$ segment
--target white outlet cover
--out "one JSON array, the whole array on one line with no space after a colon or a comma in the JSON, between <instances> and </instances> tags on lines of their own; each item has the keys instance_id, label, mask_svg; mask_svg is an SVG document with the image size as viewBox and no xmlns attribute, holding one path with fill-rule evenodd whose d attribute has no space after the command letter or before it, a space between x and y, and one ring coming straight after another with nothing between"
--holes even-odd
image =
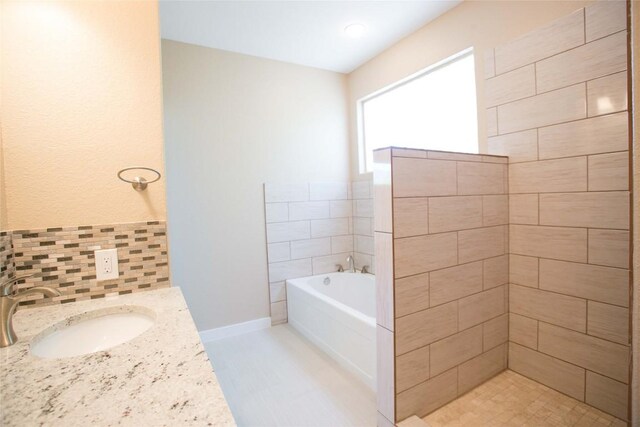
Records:
<instances>
[{"instance_id":1,"label":"white outlet cover","mask_svg":"<svg viewBox=\"0 0 640 427\"><path fill-rule=\"evenodd\" d=\"M118 262L117 249L107 249L103 250L95 250L95 257L96 277L98 281L117 279L119 276Z\"/></svg>"}]
</instances>

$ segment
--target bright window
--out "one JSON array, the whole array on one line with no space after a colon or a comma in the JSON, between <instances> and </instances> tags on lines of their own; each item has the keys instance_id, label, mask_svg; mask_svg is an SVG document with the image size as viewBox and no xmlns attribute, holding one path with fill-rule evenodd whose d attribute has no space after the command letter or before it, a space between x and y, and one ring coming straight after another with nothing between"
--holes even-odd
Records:
<instances>
[{"instance_id":1,"label":"bright window","mask_svg":"<svg viewBox=\"0 0 640 427\"><path fill-rule=\"evenodd\" d=\"M477 113L474 60L473 51L469 49L454 56L386 89L371 95L360 101L359 109L360 119L359 133L360 153L360 172L368 172L373 170L372 151L378 148L392 146L472 153L478 153Z\"/></svg>"}]
</instances>

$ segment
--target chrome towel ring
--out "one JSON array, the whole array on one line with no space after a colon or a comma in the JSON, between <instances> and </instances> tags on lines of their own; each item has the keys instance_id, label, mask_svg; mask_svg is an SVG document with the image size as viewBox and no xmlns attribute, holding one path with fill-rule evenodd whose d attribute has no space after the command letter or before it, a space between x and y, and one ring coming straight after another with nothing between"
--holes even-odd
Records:
<instances>
[{"instance_id":1,"label":"chrome towel ring","mask_svg":"<svg viewBox=\"0 0 640 427\"><path fill-rule=\"evenodd\" d=\"M151 168L145 167L128 167L130 168L125 168L119 171L117 175L119 179L125 182L130 183L135 190L139 191L143 191L147 188L148 184L153 183L157 181L161 178L161 174L156 170ZM144 177L138 176L134 177L133 180L129 180L122 177L122 173L131 170L141 170L153 172L157 175L156 178L150 181L146 180Z\"/></svg>"}]
</instances>

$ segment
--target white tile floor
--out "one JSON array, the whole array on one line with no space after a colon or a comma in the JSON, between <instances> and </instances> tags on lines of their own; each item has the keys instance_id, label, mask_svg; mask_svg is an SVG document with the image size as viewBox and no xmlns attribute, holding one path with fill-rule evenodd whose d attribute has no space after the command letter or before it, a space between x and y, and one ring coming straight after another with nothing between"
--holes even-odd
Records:
<instances>
[{"instance_id":1,"label":"white tile floor","mask_svg":"<svg viewBox=\"0 0 640 427\"><path fill-rule=\"evenodd\" d=\"M274 426L311 427L356 427L376 426L376 405L374 392L349 373L341 368L330 358L300 335L287 324L271 328L204 344L238 426L243 427L270 427Z\"/></svg>"}]
</instances>

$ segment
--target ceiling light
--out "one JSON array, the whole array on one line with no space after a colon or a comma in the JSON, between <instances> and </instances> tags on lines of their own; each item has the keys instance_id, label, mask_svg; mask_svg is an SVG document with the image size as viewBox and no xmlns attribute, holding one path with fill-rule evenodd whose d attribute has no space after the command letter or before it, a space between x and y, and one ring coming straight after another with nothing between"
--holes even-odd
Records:
<instances>
[{"instance_id":1,"label":"ceiling light","mask_svg":"<svg viewBox=\"0 0 640 427\"><path fill-rule=\"evenodd\" d=\"M348 25L344 28L344 32L348 37L353 38L359 38L363 36L366 30L366 26L360 23L354 23Z\"/></svg>"}]
</instances>

